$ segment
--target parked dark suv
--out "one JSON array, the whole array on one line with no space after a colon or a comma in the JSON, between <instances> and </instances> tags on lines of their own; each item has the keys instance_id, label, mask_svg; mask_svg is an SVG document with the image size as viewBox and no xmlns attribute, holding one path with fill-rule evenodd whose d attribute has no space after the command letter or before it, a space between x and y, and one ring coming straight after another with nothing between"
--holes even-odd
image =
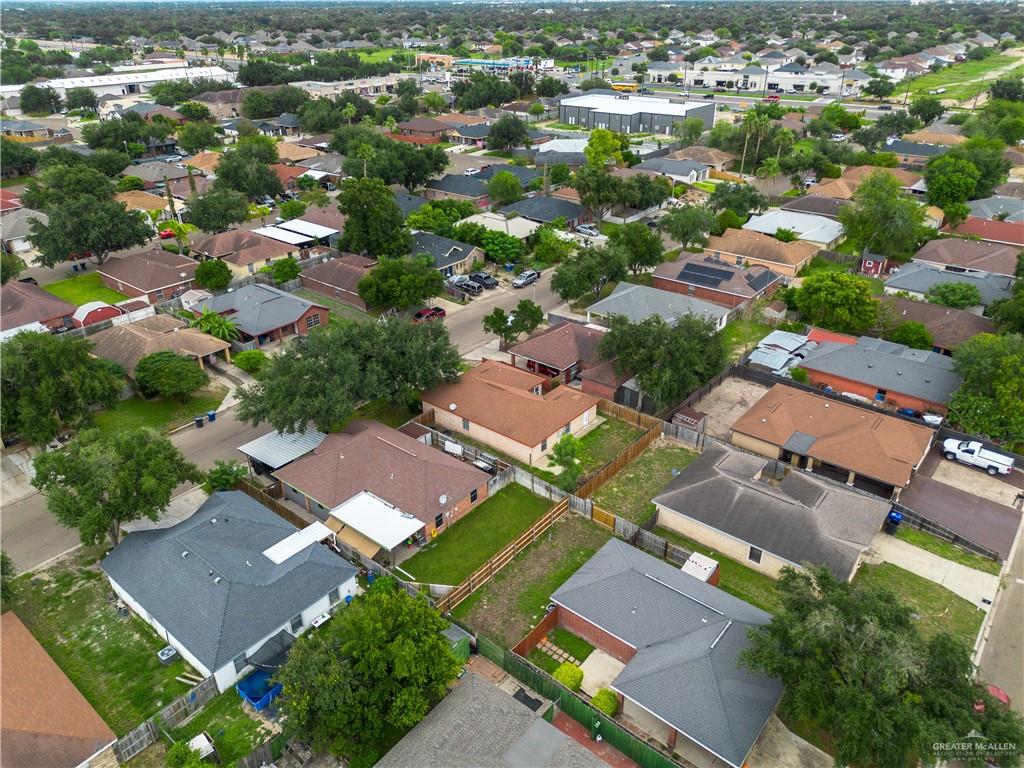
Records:
<instances>
[{"instance_id":1,"label":"parked dark suv","mask_svg":"<svg viewBox=\"0 0 1024 768\"><path fill-rule=\"evenodd\" d=\"M499 283L494 277L484 272L474 272L469 275L469 279L487 289L493 289L498 287Z\"/></svg>"}]
</instances>

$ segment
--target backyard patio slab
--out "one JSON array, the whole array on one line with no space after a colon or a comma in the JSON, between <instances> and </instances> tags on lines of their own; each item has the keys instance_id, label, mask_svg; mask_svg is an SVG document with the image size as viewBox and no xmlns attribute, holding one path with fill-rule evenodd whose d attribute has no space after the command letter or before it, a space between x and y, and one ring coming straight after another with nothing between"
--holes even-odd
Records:
<instances>
[{"instance_id":1,"label":"backyard patio slab","mask_svg":"<svg viewBox=\"0 0 1024 768\"><path fill-rule=\"evenodd\" d=\"M583 679L581 687L584 693L592 697L602 688L608 688L621 672L625 665L605 652L595 649L586 660L582 663Z\"/></svg>"}]
</instances>

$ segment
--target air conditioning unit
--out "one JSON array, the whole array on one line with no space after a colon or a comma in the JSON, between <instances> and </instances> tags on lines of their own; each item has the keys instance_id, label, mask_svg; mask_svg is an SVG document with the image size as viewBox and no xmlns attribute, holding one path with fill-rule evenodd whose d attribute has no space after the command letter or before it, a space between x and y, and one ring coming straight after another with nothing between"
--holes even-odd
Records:
<instances>
[{"instance_id":1,"label":"air conditioning unit","mask_svg":"<svg viewBox=\"0 0 1024 768\"><path fill-rule=\"evenodd\" d=\"M172 646L166 646L157 652L158 659L163 666L167 666L174 662L178 657L178 652Z\"/></svg>"}]
</instances>

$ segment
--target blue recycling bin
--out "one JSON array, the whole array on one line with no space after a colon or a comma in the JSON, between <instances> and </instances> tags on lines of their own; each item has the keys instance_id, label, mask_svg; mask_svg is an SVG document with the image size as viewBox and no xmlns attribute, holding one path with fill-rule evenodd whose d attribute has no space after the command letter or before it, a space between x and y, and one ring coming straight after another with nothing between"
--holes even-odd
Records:
<instances>
[{"instance_id":1,"label":"blue recycling bin","mask_svg":"<svg viewBox=\"0 0 1024 768\"><path fill-rule=\"evenodd\" d=\"M212 423L216 421L216 411L212 410L211 410L206 413L208 421Z\"/></svg>"},{"instance_id":2,"label":"blue recycling bin","mask_svg":"<svg viewBox=\"0 0 1024 768\"><path fill-rule=\"evenodd\" d=\"M367 584L372 585L376 578L376 572L370 570L367 575Z\"/></svg>"},{"instance_id":3,"label":"blue recycling bin","mask_svg":"<svg viewBox=\"0 0 1024 768\"><path fill-rule=\"evenodd\" d=\"M895 535L902 521L902 514L895 509L892 509L888 515L883 525L883 529L886 534Z\"/></svg>"}]
</instances>

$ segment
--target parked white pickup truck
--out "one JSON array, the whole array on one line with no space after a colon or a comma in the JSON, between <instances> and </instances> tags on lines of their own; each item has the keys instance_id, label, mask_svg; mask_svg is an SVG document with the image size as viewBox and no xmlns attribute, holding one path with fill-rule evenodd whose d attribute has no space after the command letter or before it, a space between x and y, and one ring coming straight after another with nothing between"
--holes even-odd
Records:
<instances>
[{"instance_id":1,"label":"parked white pickup truck","mask_svg":"<svg viewBox=\"0 0 1024 768\"><path fill-rule=\"evenodd\" d=\"M984 469L989 475L1008 474L1012 471L1014 464L1014 459L997 452L987 449L978 441L960 441L953 439L948 439L943 442L943 454L945 458Z\"/></svg>"}]
</instances>

